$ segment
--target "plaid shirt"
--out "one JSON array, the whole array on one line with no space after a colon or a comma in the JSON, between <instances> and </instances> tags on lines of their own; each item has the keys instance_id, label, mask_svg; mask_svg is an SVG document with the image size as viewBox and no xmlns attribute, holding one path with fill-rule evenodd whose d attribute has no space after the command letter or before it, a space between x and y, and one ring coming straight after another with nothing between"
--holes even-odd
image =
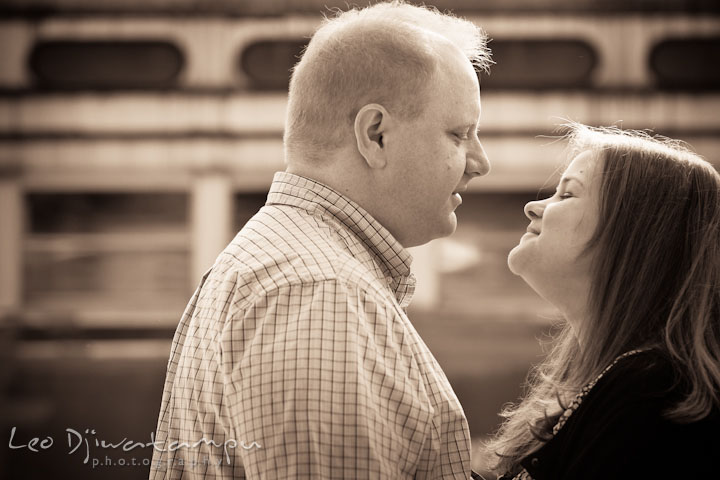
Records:
<instances>
[{"instance_id":1,"label":"plaid shirt","mask_svg":"<svg viewBox=\"0 0 720 480\"><path fill-rule=\"evenodd\" d=\"M359 206L328 187L296 175L277 172L264 207L242 229L205 276L186 309L174 337L164 390L151 469L150 479L246 478L379 479L469 478L471 444L465 415L444 373L405 314L414 289L409 253L376 221Z\"/></svg>"}]
</instances>

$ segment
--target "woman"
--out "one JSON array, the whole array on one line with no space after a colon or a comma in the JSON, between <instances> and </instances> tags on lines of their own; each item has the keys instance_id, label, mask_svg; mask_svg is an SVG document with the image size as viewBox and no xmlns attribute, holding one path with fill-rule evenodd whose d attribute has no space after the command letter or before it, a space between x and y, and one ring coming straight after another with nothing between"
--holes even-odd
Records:
<instances>
[{"instance_id":1,"label":"woman","mask_svg":"<svg viewBox=\"0 0 720 480\"><path fill-rule=\"evenodd\" d=\"M643 133L592 128L572 123L568 137L574 158L564 173L554 196L526 204L525 211L530 223L526 233L508 257L509 268L558 309L566 322L546 360L531 374L528 392L520 404L504 410L505 422L488 448L498 456L494 471L506 478L527 479L720 478L720 464L714 465L720 449L720 174L707 162L670 139L651 138Z\"/></svg>"}]
</instances>

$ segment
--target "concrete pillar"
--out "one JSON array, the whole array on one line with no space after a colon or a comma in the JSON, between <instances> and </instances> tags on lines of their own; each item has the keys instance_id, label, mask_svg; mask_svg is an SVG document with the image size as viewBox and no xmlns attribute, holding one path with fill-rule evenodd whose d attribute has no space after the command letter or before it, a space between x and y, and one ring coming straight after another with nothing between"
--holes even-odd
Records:
<instances>
[{"instance_id":1,"label":"concrete pillar","mask_svg":"<svg viewBox=\"0 0 720 480\"><path fill-rule=\"evenodd\" d=\"M3 168L0 164L0 321L5 314L19 312L22 302L23 253L22 242L24 231L24 218L23 193L20 181L20 174L19 169Z\"/></svg>"},{"instance_id":2,"label":"concrete pillar","mask_svg":"<svg viewBox=\"0 0 720 480\"><path fill-rule=\"evenodd\" d=\"M233 189L230 176L227 172L217 169L200 170L195 174L191 195L191 267L190 288L194 289L201 277L213 264L219 254L232 238Z\"/></svg>"}]
</instances>

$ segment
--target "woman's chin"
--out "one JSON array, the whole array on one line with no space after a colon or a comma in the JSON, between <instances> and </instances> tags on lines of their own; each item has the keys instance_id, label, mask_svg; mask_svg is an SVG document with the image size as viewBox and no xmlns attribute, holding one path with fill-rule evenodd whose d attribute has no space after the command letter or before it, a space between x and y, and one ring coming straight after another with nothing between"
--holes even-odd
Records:
<instances>
[{"instance_id":1,"label":"woman's chin","mask_svg":"<svg viewBox=\"0 0 720 480\"><path fill-rule=\"evenodd\" d=\"M517 245L512 249L508 255L507 264L509 269L513 274L517 275L521 275L522 265L522 259L521 261L522 253L521 251L522 247L521 245Z\"/></svg>"}]
</instances>

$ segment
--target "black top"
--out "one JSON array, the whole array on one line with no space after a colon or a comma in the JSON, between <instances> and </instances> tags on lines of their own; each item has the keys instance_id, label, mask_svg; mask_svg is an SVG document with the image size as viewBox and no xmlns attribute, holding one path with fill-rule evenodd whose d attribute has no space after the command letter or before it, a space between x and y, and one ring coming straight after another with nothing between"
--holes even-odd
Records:
<instances>
[{"instance_id":1,"label":"black top","mask_svg":"<svg viewBox=\"0 0 720 480\"><path fill-rule=\"evenodd\" d=\"M688 424L679 424L663 418L662 413L683 391L675 377L670 362L656 352L645 352L620 360L591 390L578 408L554 437L533 454L524 459L521 463L535 480L592 479L641 479L720 478L720 466L712 466L720 457L720 413L716 407L713 414L700 421Z\"/></svg>"}]
</instances>

